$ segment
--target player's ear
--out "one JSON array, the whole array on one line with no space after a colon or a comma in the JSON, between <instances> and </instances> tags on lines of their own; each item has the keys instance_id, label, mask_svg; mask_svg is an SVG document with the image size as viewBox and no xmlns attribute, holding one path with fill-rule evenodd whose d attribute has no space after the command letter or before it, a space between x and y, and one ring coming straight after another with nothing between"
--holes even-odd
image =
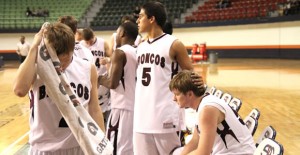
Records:
<instances>
[{"instance_id":1,"label":"player's ear","mask_svg":"<svg viewBox=\"0 0 300 155\"><path fill-rule=\"evenodd\" d=\"M155 19L156 21L155 16L152 16L148 19L150 19L150 23L154 23Z\"/></svg>"},{"instance_id":2,"label":"player's ear","mask_svg":"<svg viewBox=\"0 0 300 155\"><path fill-rule=\"evenodd\" d=\"M125 35L126 31L125 33L124 29L121 29L120 31L120 35L121 37L125 37L126 33Z\"/></svg>"},{"instance_id":3,"label":"player's ear","mask_svg":"<svg viewBox=\"0 0 300 155\"><path fill-rule=\"evenodd\" d=\"M191 90L186 93L188 97L191 97L193 95L193 91Z\"/></svg>"}]
</instances>

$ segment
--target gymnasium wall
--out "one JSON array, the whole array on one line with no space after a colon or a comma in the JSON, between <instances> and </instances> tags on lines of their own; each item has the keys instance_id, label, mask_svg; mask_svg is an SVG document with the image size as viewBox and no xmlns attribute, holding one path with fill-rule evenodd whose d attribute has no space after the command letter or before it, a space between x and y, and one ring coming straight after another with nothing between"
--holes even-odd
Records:
<instances>
[{"instance_id":1,"label":"gymnasium wall","mask_svg":"<svg viewBox=\"0 0 300 155\"><path fill-rule=\"evenodd\" d=\"M202 27L186 28L174 28L173 34L183 42L188 47L195 43L206 43L208 52L214 51L217 52L220 58L279 58L300 59L300 21L294 21L292 22L283 22L271 23L228 26ZM34 33L0 33L0 55L4 56L4 59L8 60L17 59L17 55L15 53L16 45L21 35L26 36L28 42L32 42ZM109 40L113 31L95 31L96 35L105 39Z\"/></svg>"}]
</instances>

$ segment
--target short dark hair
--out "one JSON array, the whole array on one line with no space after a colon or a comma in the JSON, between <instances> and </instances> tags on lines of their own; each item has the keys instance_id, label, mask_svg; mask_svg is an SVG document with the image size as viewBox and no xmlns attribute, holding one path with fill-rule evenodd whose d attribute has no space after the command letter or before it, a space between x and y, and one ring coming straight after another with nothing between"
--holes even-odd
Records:
<instances>
[{"instance_id":1,"label":"short dark hair","mask_svg":"<svg viewBox=\"0 0 300 155\"><path fill-rule=\"evenodd\" d=\"M123 28L124 32L129 39L134 40L137 38L138 32L138 28L136 24L131 22L126 22L122 24L121 23L120 27Z\"/></svg>"},{"instance_id":2,"label":"short dark hair","mask_svg":"<svg viewBox=\"0 0 300 155\"><path fill-rule=\"evenodd\" d=\"M60 18L59 16L58 22L65 24L70 27L74 34L76 33L77 27L77 23L78 23L75 17L71 16L61 16Z\"/></svg>"},{"instance_id":3,"label":"short dark hair","mask_svg":"<svg viewBox=\"0 0 300 155\"><path fill-rule=\"evenodd\" d=\"M82 34L84 40L86 41L91 40L94 36L93 30L90 28L84 28L82 32L83 32L83 36Z\"/></svg>"},{"instance_id":4,"label":"short dark hair","mask_svg":"<svg viewBox=\"0 0 300 155\"><path fill-rule=\"evenodd\" d=\"M144 9L145 13L149 19L150 18L153 16L154 16L156 21L159 26L163 29L164 26L166 21L166 17L167 17L165 8L163 4L159 2L155 2L151 1L152 2L148 2L144 4L141 8Z\"/></svg>"},{"instance_id":5,"label":"short dark hair","mask_svg":"<svg viewBox=\"0 0 300 155\"><path fill-rule=\"evenodd\" d=\"M125 21L129 21L135 23L136 23L135 19L133 15L124 15L121 20L121 24L125 22Z\"/></svg>"},{"instance_id":6,"label":"short dark hair","mask_svg":"<svg viewBox=\"0 0 300 155\"><path fill-rule=\"evenodd\" d=\"M71 28L66 25L62 23L56 22L57 23L50 24L46 27L47 29L47 33L45 33L45 37L47 38L49 42L53 47L58 55L68 53L74 50L75 42L74 34L71 29Z\"/></svg>"},{"instance_id":7,"label":"short dark hair","mask_svg":"<svg viewBox=\"0 0 300 155\"><path fill-rule=\"evenodd\" d=\"M173 31L173 26L171 22L166 22L163 28L163 32L168 34L172 35Z\"/></svg>"}]
</instances>

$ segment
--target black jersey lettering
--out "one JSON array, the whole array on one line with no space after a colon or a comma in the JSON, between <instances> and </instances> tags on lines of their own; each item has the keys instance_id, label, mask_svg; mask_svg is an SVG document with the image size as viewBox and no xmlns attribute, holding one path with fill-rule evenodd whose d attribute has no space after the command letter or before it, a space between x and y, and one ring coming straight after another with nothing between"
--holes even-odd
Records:
<instances>
[{"instance_id":1,"label":"black jersey lettering","mask_svg":"<svg viewBox=\"0 0 300 155\"><path fill-rule=\"evenodd\" d=\"M94 57L95 56L99 56L104 57L105 55L104 51L97 50L93 50L91 51Z\"/></svg>"},{"instance_id":2,"label":"black jersey lettering","mask_svg":"<svg viewBox=\"0 0 300 155\"><path fill-rule=\"evenodd\" d=\"M74 50L79 51L77 50L81 50L81 47L76 45L74 49Z\"/></svg>"},{"instance_id":3,"label":"black jersey lettering","mask_svg":"<svg viewBox=\"0 0 300 155\"><path fill-rule=\"evenodd\" d=\"M153 64L160 66L163 68L165 67L165 58L160 56L161 55L150 53L146 53L141 55L138 57L138 64L142 64L146 63Z\"/></svg>"},{"instance_id":4,"label":"black jersey lettering","mask_svg":"<svg viewBox=\"0 0 300 155\"><path fill-rule=\"evenodd\" d=\"M42 86L40 86L39 89L39 100L44 99L45 98L47 94L46 93L46 89L44 85Z\"/></svg>"},{"instance_id":5,"label":"black jersey lettering","mask_svg":"<svg viewBox=\"0 0 300 155\"><path fill-rule=\"evenodd\" d=\"M89 87L84 86L81 84L76 85L75 83L71 82L70 84L73 89L74 93L78 95L79 98L83 98L82 97L86 100L89 99L90 93L88 92L90 92L88 88Z\"/></svg>"},{"instance_id":6,"label":"black jersey lettering","mask_svg":"<svg viewBox=\"0 0 300 155\"><path fill-rule=\"evenodd\" d=\"M179 70L179 66L178 63L174 62L172 62L171 68L172 72L171 79L177 74Z\"/></svg>"},{"instance_id":7,"label":"black jersey lettering","mask_svg":"<svg viewBox=\"0 0 300 155\"><path fill-rule=\"evenodd\" d=\"M47 50L45 45L43 45L40 49L39 51L40 55L41 58L45 61L46 61L50 59L50 56Z\"/></svg>"},{"instance_id":8,"label":"black jersey lettering","mask_svg":"<svg viewBox=\"0 0 300 155\"><path fill-rule=\"evenodd\" d=\"M70 85L73 89L74 93L78 95L77 96L80 98L84 98L82 99L88 100L90 96L90 91L88 87L83 85L80 83L76 85L74 82L71 82ZM39 97L38 95L39 100L41 100L49 96L46 93L46 89L45 85L43 85L39 87ZM66 94L65 90L60 82L59 88L62 94L63 92L64 96Z\"/></svg>"}]
</instances>

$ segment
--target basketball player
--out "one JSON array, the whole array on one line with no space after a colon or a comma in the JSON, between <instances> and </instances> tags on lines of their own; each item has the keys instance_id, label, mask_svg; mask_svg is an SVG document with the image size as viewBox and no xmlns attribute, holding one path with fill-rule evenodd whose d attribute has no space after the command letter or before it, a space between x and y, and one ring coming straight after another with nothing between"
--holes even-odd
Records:
<instances>
[{"instance_id":1,"label":"basketball player","mask_svg":"<svg viewBox=\"0 0 300 155\"><path fill-rule=\"evenodd\" d=\"M136 24L131 22L125 22L119 26L116 37L117 47L118 47L113 53L111 57L111 67L108 76L99 76L98 80L99 84L111 89L111 114L108 121L107 134L108 139L114 144L114 155L133 155L133 128L134 104L136 68L137 67L136 60L136 47L134 46L134 42L138 33L138 29Z\"/></svg>"},{"instance_id":2,"label":"basketball player","mask_svg":"<svg viewBox=\"0 0 300 155\"><path fill-rule=\"evenodd\" d=\"M169 154L172 149L177 146L180 146L180 141L176 132L182 129L182 123L183 119L182 112L172 99L172 94L168 87L171 78L181 69L185 69L192 70L192 64L189 58L185 47L182 42L175 38L174 36L164 33L162 29L166 21L166 15L165 8L160 2L149 2L142 5L138 20L137 21L140 34L145 32L148 37L147 40L139 44L137 51L137 60L138 66L137 71L137 75L134 116L134 153L138 155L164 155Z\"/></svg>"},{"instance_id":3,"label":"basketball player","mask_svg":"<svg viewBox=\"0 0 300 155\"><path fill-rule=\"evenodd\" d=\"M76 41L74 51L74 55L85 60L92 62L93 60L93 55L92 55L90 50L85 47L77 42ZM77 23L78 23L76 19L72 16L61 16L60 18L59 16L58 22L65 24L71 28L75 35L76 38L77 30L79 31L81 31L77 29Z\"/></svg>"},{"instance_id":4,"label":"basketball player","mask_svg":"<svg viewBox=\"0 0 300 155\"><path fill-rule=\"evenodd\" d=\"M79 30L78 28L75 34L75 42L78 43L82 40L83 40L82 33L83 35L83 30L81 27Z\"/></svg>"},{"instance_id":5,"label":"basketball player","mask_svg":"<svg viewBox=\"0 0 300 155\"><path fill-rule=\"evenodd\" d=\"M83 40L79 43L86 47L90 50L93 56L93 62L95 65L97 69L97 76L102 75L107 73L107 68L106 66L101 64L100 62L103 58L112 56L111 55L109 51L109 47L107 43L104 39L95 36L93 30L90 28L84 28L83 31ZM104 86L100 85L98 89L98 98L104 117L105 125L106 125L110 112L111 108L110 107L110 90Z\"/></svg>"},{"instance_id":6,"label":"basketball player","mask_svg":"<svg viewBox=\"0 0 300 155\"><path fill-rule=\"evenodd\" d=\"M110 51L113 52L116 48L116 32L112 34L110 42ZM126 22L131 22L135 23L136 22L133 16L131 15L126 15L124 16L123 16L121 20L121 24L125 23ZM139 46L138 45L141 41L141 35L139 34L136 38L134 44L135 46Z\"/></svg>"},{"instance_id":7,"label":"basketball player","mask_svg":"<svg viewBox=\"0 0 300 155\"><path fill-rule=\"evenodd\" d=\"M55 23L41 29L35 36L28 56L19 68L14 85L14 92L17 96L24 97L30 89L31 107L29 141L30 145L29 155L43 155L47 154L56 155L65 155L69 154L76 155L83 155L83 152L80 147L57 107L47 95L45 86L39 77L36 72L36 61L38 49L43 36L45 41L52 45L56 52L61 63L62 70L64 71L79 100L88 111L91 116L103 131L105 131L103 116L97 101L97 73L94 65L73 55L74 45L75 45L74 34L70 28L64 24L60 23ZM76 91L82 89L84 91Z\"/></svg>"},{"instance_id":8,"label":"basketball player","mask_svg":"<svg viewBox=\"0 0 300 155\"><path fill-rule=\"evenodd\" d=\"M191 154L212 155L226 154L253 155L255 147L253 139L251 134L249 130L243 121L234 110L230 109L232 108L222 100L213 95L209 95L209 93L205 93L206 88L203 82L201 87L199 89L193 82L191 78L193 72L185 70L178 73L171 81L169 85L170 90L174 93L174 99L177 103L180 108L192 108L198 112L198 120L195 127L192 138L189 143L182 148L176 149L174 155L180 153L181 151L181 155Z\"/></svg>"},{"instance_id":9,"label":"basketball player","mask_svg":"<svg viewBox=\"0 0 300 155\"><path fill-rule=\"evenodd\" d=\"M115 49L116 51L116 45L117 47L116 41L116 37L117 33L115 32L114 32L111 37L109 46L109 50L112 54L113 53ZM133 16L131 15L124 15L121 20L121 24L127 22L131 22L135 23L135 20ZM105 65L110 63L110 58L108 57L104 58L106 59L101 59L100 62L101 65ZM134 44L136 46L138 46L141 41L141 35L139 34L136 38ZM108 67L109 69L109 64Z\"/></svg>"}]
</instances>

